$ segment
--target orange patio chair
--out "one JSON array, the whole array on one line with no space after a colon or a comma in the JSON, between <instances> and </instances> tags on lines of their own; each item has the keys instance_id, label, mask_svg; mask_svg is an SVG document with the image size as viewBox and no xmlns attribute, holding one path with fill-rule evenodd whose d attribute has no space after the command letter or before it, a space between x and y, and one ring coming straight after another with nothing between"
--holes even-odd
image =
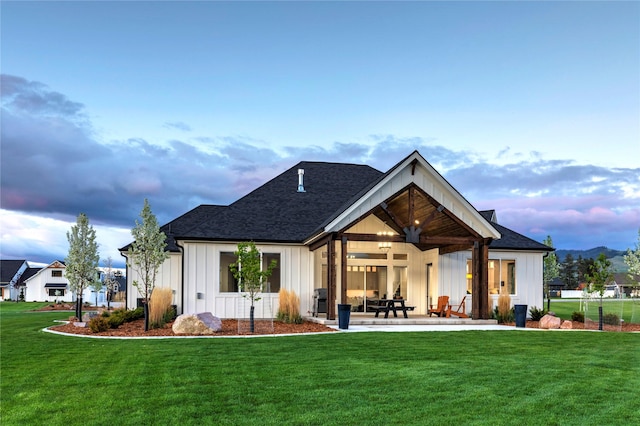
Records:
<instances>
[{"instance_id":1,"label":"orange patio chair","mask_svg":"<svg viewBox=\"0 0 640 426\"><path fill-rule=\"evenodd\" d=\"M438 296L437 306L430 305L427 315L430 316L434 314L439 317L443 317L446 316L449 296Z\"/></svg>"},{"instance_id":2,"label":"orange patio chair","mask_svg":"<svg viewBox=\"0 0 640 426\"><path fill-rule=\"evenodd\" d=\"M469 318L469 317L466 313L466 309L465 302L466 296L464 296L460 304L456 305L450 305L448 306L447 315L445 316L449 317L452 315L462 318ZM454 309L455 306L455 311Z\"/></svg>"}]
</instances>

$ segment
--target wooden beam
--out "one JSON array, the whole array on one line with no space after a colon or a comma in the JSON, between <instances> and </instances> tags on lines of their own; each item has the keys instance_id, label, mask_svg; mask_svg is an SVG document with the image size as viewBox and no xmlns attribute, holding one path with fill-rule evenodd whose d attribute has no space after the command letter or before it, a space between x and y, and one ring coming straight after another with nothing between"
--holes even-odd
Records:
<instances>
[{"instance_id":1,"label":"wooden beam","mask_svg":"<svg viewBox=\"0 0 640 426\"><path fill-rule=\"evenodd\" d=\"M455 245L451 245L441 246L438 248L440 256L441 255L443 255L461 251L464 251L472 249L473 245L472 244L468 245Z\"/></svg>"},{"instance_id":2,"label":"wooden beam","mask_svg":"<svg viewBox=\"0 0 640 426\"><path fill-rule=\"evenodd\" d=\"M329 234L325 236L318 240L317 240L309 245L309 249L310 251L314 251L322 247L327 245L328 242L332 239L333 235Z\"/></svg>"},{"instance_id":3,"label":"wooden beam","mask_svg":"<svg viewBox=\"0 0 640 426\"><path fill-rule=\"evenodd\" d=\"M473 244L479 239L472 237L459 237L437 236L428 236L422 235L421 234L419 244L446 245L451 245L449 244L458 245L465 245L469 246Z\"/></svg>"},{"instance_id":4,"label":"wooden beam","mask_svg":"<svg viewBox=\"0 0 640 426\"><path fill-rule=\"evenodd\" d=\"M386 214L391 220L396 229L399 230L403 228L403 225L399 223L397 219L394 214L390 211L386 202L383 202L379 204L379 206Z\"/></svg>"},{"instance_id":5,"label":"wooden beam","mask_svg":"<svg viewBox=\"0 0 640 426\"><path fill-rule=\"evenodd\" d=\"M351 241L360 241L383 242L396 242L400 243L405 242L405 237L401 235L380 235L374 234L352 233L344 233L340 235L346 238Z\"/></svg>"}]
</instances>

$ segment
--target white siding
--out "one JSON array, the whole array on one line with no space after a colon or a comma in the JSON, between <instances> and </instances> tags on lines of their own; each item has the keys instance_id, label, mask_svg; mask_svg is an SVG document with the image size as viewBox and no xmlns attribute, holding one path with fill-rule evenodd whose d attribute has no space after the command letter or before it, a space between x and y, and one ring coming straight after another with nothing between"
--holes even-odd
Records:
<instances>
[{"instance_id":1,"label":"white siding","mask_svg":"<svg viewBox=\"0 0 640 426\"><path fill-rule=\"evenodd\" d=\"M26 281L25 301L45 301L54 302L57 300L63 302L72 302L75 300L75 296L70 290L68 281L64 275L64 268L45 267ZM44 287L48 283L53 283L66 284L65 295L62 297L48 296L48 289ZM62 277L53 277L51 272L55 270L58 271L62 271Z\"/></svg>"},{"instance_id":2,"label":"white siding","mask_svg":"<svg viewBox=\"0 0 640 426\"><path fill-rule=\"evenodd\" d=\"M178 313L181 313L180 309L182 294L182 255L178 253L170 253L170 257L161 266L156 277L156 287L166 287L171 288L174 292L174 304L178 305ZM127 305L129 309L134 309L137 305L137 299L142 297L140 293L133 284L134 281L140 281L140 275L130 266L127 270Z\"/></svg>"},{"instance_id":3,"label":"white siding","mask_svg":"<svg viewBox=\"0 0 640 426\"><path fill-rule=\"evenodd\" d=\"M220 252L235 252L238 245L232 244L201 242L184 242L185 268L184 273L184 302L183 313L211 312L216 316L222 318L241 318L248 317L249 302L239 293L220 292L219 286L220 278ZM294 291L301 300L301 314L306 315L311 309L311 303L313 292L313 257L306 246L280 245L264 245L256 244L258 250L264 253L280 253L281 288ZM262 300L256 303L256 317L275 317L278 307L278 293L261 293Z\"/></svg>"},{"instance_id":4,"label":"white siding","mask_svg":"<svg viewBox=\"0 0 640 426\"><path fill-rule=\"evenodd\" d=\"M510 297L512 306L516 304L526 304L529 308L534 307L543 308L543 253L538 253L515 251L493 251L489 250L489 259L516 260L516 293ZM449 295L452 304L459 303L466 293L467 284L466 277L466 263L472 256L470 251L463 251L441 256L439 283L441 286L443 295ZM490 295L492 303L491 310L497 305L498 295ZM467 295L466 304L468 313L470 312L472 295Z\"/></svg>"}]
</instances>

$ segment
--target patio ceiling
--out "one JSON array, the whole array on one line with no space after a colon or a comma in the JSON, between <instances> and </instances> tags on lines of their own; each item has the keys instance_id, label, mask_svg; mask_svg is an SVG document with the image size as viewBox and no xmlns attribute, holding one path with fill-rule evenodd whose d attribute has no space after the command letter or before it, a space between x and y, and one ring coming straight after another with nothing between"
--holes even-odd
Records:
<instances>
[{"instance_id":1,"label":"patio ceiling","mask_svg":"<svg viewBox=\"0 0 640 426\"><path fill-rule=\"evenodd\" d=\"M413 244L422 251L438 248L441 254L470 249L474 242L482 238L479 234L463 222L433 198L416 185L411 184L388 199L370 212L400 235L391 240L397 241L399 237L404 242Z\"/></svg>"}]
</instances>

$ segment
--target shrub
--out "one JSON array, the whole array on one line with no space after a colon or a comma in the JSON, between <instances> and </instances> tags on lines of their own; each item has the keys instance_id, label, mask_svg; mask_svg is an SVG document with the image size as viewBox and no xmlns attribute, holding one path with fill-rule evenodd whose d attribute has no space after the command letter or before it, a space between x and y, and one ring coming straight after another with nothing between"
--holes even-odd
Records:
<instances>
[{"instance_id":1,"label":"shrub","mask_svg":"<svg viewBox=\"0 0 640 426\"><path fill-rule=\"evenodd\" d=\"M513 308L509 309L504 315L500 313L498 305L493 309L492 318L497 320L499 324L500 323L510 323L515 321L515 309Z\"/></svg>"},{"instance_id":2,"label":"shrub","mask_svg":"<svg viewBox=\"0 0 640 426\"><path fill-rule=\"evenodd\" d=\"M544 309L540 309L536 307L531 307L529 311L531 316L532 321L540 321L543 316L547 314L547 310L543 308Z\"/></svg>"},{"instance_id":3,"label":"shrub","mask_svg":"<svg viewBox=\"0 0 640 426\"><path fill-rule=\"evenodd\" d=\"M511 300L510 295L505 292L500 294L498 299L497 314L497 318L499 323L512 322L514 318L513 311L510 306L511 306Z\"/></svg>"},{"instance_id":4,"label":"shrub","mask_svg":"<svg viewBox=\"0 0 640 426\"><path fill-rule=\"evenodd\" d=\"M300 314L299 309L300 304L299 297L293 291L289 291L285 289L281 289L279 293L279 306L276 318L280 321L287 323L294 323L299 324L303 322L303 320Z\"/></svg>"},{"instance_id":5,"label":"shrub","mask_svg":"<svg viewBox=\"0 0 640 426\"><path fill-rule=\"evenodd\" d=\"M109 316L107 319L111 328L115 329L117 328L125 322L125 315L121 314L116 314Z\"/></svg>"},{"instance_id":6,"label":"shrub","mask_svg":"<svg viewBox=\"0 0 640 426\"><path fill-rule=\"evenodd\" d=\"M582 312L574 311L571 316L571 319L572 321L584 323L585 322L584 313Z\"/></svg>"},{"instance_id":7,"label":"shrub","mask_svg":"<svg viewBox=\"0 0 640 426\"><path fill-rule=\"evenodd\" d=\"M615 325L620 325L620 319L616 314L610 313L608 313L603 315L603 322L604 324Z\"/></svg>"},{"instance_id":8,"label":"shrub","mask_svg":"<svg viewBox=\"0 0 640 426\"><path fill-rule=\"evenodd\" d=\"M165 320L167 313L171 308L173 297L173 293L172 288L160 287L154 289L151 295L149 310L149 323L151 328L160 328L166 323Z\"/></svg>"},{"instance_id":9,"label":"shrub","mask_svg":"<svg viewBox=\"0 0 640 426\"><path fill-rule=\"evenodd\" d=\"M103 311L101 314L101 316L107 318L111 315L109 311Z\"/></svg>"},{"instance_id":10,"label":"shrub","mask_svg":"<svg viewBox=\"0 0 640 426\"><path fill-rule=\"evenodd\" d=\"M101 316L98 316L94 317L90 320L88 325L91 331L95 333L106 331L110 328L110 326L109 319L106 318Z\"/></svg>"},{"instance_id":11,"label":"shrub","mask_svg":"<svg viewBox=\"0 0 640 426\"><path fill-rule=\"evenodd\" d=\"M144 307L140 307L133 310L126 311L125 321L128 322L135 321L135 320L144 318Z\"/></svg>"}]
</instances>

